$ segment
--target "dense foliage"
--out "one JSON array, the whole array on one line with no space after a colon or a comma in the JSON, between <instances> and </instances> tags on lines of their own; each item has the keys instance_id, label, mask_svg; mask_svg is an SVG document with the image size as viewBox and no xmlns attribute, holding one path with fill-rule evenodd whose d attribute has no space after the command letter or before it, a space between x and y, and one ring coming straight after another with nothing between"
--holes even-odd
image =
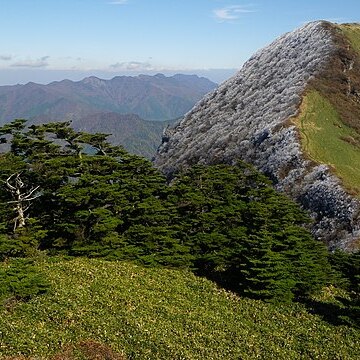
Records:
<instances>
[{"instance_id":1,"label":"dense foliage","mask_svg":"<svg viewBox=\"0 0 360 360\"><path fill-rule=\"evenodd\" d=\"M267 179L249 166L240 162L235 166L224 165L198 166L178 175L168 186L165 178L148 161L109 144L105 134L90 134L74 131L68 123L52 123L27 127L24 120L16 120L0 128L1 141L8 149L0 157L0 179L4 183L0 190L0 258L28 256L42 250L55 254L81 255L114 259L133 259L149 265L163 265L190 268L250 297L273 301L290 301L309 296L333 280L333 276L325 247L313 239L302 225L310 220L292 201L274 191Z\"/></svg>"},{"instance_id":2,"label":"dense foliage","mask_svg":"<svg viewBox=\"0 0 360 360\"><path fill-rule=\"evenodd\" d=\"M46 279L36 268L30 260L22 259L18 259L8 264L4 264L0 269L0 308L4 305L10 306L13 301L25 300L25 301L36 295L42 294L47 292L50 286L49 282Z\"/></svg>"},{"instance_id":3,"label":"dense foliage","mask_svg":"<svg viewBox=\"0 0 360 360\"><path fill-rule=\"evenodd\" d=\"M329 280L330 271L325 247L313 239L301 225L310 220L293 201L275 192L266 178L247 165L240 163L236 166L218 165L209 167L199 166L195 167L174 182L173 191L178 207L180 225L182 229L180 236L183 242L190 245L196 268L206 274L212 273L221 276L232 287L252 297L266 299L290 300L297 295L304 295L317 290Z\"/></svg>"},{"instance_id":4,"label":"dense foliage","mask_svg":"<svg viewBox=\"0 0 360 360\"><path fill-rule=\"evenodd\" d=\"M345 253L340 251L336 251L330 255L330 263L335 270L340 274L340 287L341 287L347 290L349 295L347 299L338 299L343 301L342 307L347 309L346 310L343 315L344 321L346 323L360 328L360 252L350 253Z\"/></svg>"},{"instance_id":5,"label":"dense foliage","mask_svg":"<svg viewBox=\"0 0 360 360\"><path fill-rule=\"evenodd\" d=\"M10 151L2 155L0 177L4 181L14 173L21 174L25 192L36 186L38 195L31 203L27 213L26 226L17 228L13 234L14 220L17 214L13 210L13 201L6 186L1 187L2 217L2 225L4 232L18 243L20 237L27 236L37 243L28 244L31 249L37 244L39 249L80 251L84 248L95 253L100 249L104 254L109 247L114 251L119 247L123 248L124 234L132 229L132 220L142 208L144 204L156 201L165 187L165 180L152 166L147 160L126 153L122 148L110 146L105 140L107 135L99 134L92 135L73 131L67 122L63 124L55 123L30 127L25 131L25 121L17 120L1 129L0 133L8 137L11 145ZM4 249L1 256L19 255L30 249L23 249L25 240L14 249L4 239L1 244Z\"/></svg>"}]
</instances>

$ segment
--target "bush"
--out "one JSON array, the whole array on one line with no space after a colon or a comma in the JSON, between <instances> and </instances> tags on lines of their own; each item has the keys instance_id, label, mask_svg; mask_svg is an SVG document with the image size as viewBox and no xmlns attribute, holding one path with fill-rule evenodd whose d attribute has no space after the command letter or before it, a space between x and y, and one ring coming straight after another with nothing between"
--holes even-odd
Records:
<instances>
[{"instance_id":1,"label":"bush","mask_svg":"<svg viewBox=\"0 0 360 360\"><path fill-rule=\"evenodd\" d=\"M17 300L27 301L32 297L41 294L43 294L49 290L50 285L41 273L38 272L32 264L33 261L28 259L17 259L12 261L9 263L4 263L2 268L0 268L0 304L4 304L12 299Z\"/></svg>"},{"instance_id":2,"label":"bush","mask_svg":"<svg viewBox=\"0 0 360 360\"><path fill-rule=\"evenodd\" d=\"M5 234L5 225L3 224L0 225L0 261L3 261L8 258L28 257L32 257L38 253L39 244L46 235L47 231L43 229L39 224L38 226L38 221L32 218L28 218L28 224L26 228L18 228L14 233L10 234Z\"/></svg>"}]
</instances>

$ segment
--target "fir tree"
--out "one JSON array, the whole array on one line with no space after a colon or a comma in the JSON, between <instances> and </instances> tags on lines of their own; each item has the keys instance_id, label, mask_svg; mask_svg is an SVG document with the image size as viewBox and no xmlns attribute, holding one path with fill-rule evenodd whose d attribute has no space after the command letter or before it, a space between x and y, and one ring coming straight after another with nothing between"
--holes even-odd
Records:
<instances>
[{"instance_id":1,"label":"fir tree","mask_svg":"<svg viewBox=\"0 0 360 360\"><path fill-rule=\"evenodd\" d=\"M266 178L247 165L240 163L236 166L221 165L205 166L196 166L173 181L172 189L174 202L178 208L181 230L179 234L183 242L189 246L195 259L194 265L200 273L212 276L217 272L222 274L221 278L232 282L232 286L240 292L252 297L273 301L291 301L294 297L305 296L317 290L329 281L330 267L327 260L327 253L324 245L315 241L302 225L310 220L294 203L284 196L276 193Z\"/></svg>"}]
</instances>

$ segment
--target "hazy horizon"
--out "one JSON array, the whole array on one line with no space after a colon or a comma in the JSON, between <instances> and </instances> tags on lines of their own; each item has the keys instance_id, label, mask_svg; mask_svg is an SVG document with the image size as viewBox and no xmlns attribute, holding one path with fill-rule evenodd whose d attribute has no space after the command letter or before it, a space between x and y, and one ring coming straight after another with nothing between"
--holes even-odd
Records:
<instances>
[{"instance_id":1,"label":"hazy horizon","mask_svg":"<svg viewBox=\"0 0 360 360\"><path fill-rule=\"evenodd\" d=\"M286 32L291 31L307 22L320 19L336 22L358 22L360 18L360 2L356 0L343 0L340 7L338 0L305 0L301 2L255 0L250 2L235 0L158 0L153 2L142 0L70 0L57 1L38 0L0 0L0 85L24 84L28 82L47 83L64 79L79 80L92 75L108 79L121 75L154 74L158 73L171 74L180 73L204 76L218 83L228 78L255 52Z\"/></svg>"},{"instance_id":2,"label":"hazy horizon","mask_svg":"<svg viewBox=\"0 0 360 360\"><path fill-rule=\"evenodd\" d=\"M98 70L78 71L80 70L48 70L26 69L18 70L0 69L0 86L24 85L30 82L32 82L45 85L55 81L69 80L74 81L80 81L87 77L94 76L105 80L109 80L117 76L123 76L154 75L161 73L168 77L177 74L192 75L196 75L200 77L204 77L218 84L226 80L236 73L239 69L223 69L195 70L153 71L130 71L117 73Z\"/></svg>"}]
</instances>

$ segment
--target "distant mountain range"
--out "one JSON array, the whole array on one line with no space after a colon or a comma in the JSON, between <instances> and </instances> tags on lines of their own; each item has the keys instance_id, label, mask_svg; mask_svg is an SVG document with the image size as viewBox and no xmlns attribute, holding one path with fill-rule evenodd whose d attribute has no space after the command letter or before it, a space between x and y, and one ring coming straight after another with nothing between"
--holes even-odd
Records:
<instances>
[{"instance_id":1,"label":"distant mountain range","mask_svg":"<svg viewBox=\"0 0 360 360\"><path fill-rule=\"evenodd\" d=\"M126 148L130 152L141 155L150 159L153 157L159 144L160 144L163 131L166 126L174 123L176 121L148 121L141 119L138 115L130 114L125 115L110 112L108 113L100 113L92 114L80 119L74 120L72 123L74 129L91 133L102 132L102 133L111 134L108 139L112 144L120 144Z\"/></svg>"},{"instance_id":2,"label":"distant mountain range","mask_svg":"<svg viewBox=\"0 0 360 360\"><path fill-rule=\"evenodd\" d=\"M185 75L179 74L169 77L159 74L152 76L146 75L132 76L119 76L109 80L105 80L94 77L89 77L77 82L66 80L43 85L30 82L24 85L0 86L0 125L18 118L28 119L30 123L36 124L54 121L72 121L74 128L90 132L102 132L112 134L109 140L116 144L122 144L127 150L151 158L161 141L161 135L164 127L190 110L197 101L218 85L205 78L194 75Z\"/></svg>"},{"instance_id":3,"label":"distant mountain range","mask_svg":"<svg viewBox=\"0 0 360 360\"><path fill-rule=\"evenodd\" d=\"M89 77L77 82L66 80L43 85L30 82L26 85L0 86L0 125L16 118L25 118L30 119L34 122L68 120L75 120L91 114L103 112L112 112L122 114L135 114L146 120L162 121L175 119L185 114L202 96L215 88L216 84L205 78L201 78L195 75L184 75L178 74L167 78L162 73L153 76L141 75L135 77L125 76L119 76L109 80L103 80L96 77Z\"/></svg>"}]
</instances>

